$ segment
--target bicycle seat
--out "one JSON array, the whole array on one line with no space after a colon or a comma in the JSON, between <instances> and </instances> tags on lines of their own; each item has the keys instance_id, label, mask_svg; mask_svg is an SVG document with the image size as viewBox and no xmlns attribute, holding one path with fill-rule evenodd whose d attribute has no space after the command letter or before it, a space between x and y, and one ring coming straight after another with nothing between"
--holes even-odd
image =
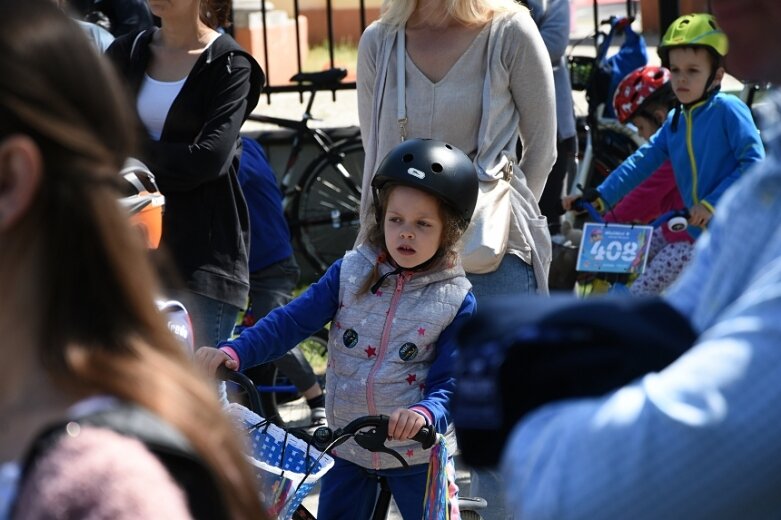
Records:
<instances>
[{"instance_id":1,"label":"bicycle seat","mask_svg":"<svg viewBox=\"0 0 781 520\"><path fill-rule=\"evenodd\" d=\"M291 82L309 83L314 87L320 87L332 85L340 83L342 79L346 77L347 73L347 70L342 68L332 68L327 70L318 72L299 72L290 78Z\"/></svg>"}]
</instances>

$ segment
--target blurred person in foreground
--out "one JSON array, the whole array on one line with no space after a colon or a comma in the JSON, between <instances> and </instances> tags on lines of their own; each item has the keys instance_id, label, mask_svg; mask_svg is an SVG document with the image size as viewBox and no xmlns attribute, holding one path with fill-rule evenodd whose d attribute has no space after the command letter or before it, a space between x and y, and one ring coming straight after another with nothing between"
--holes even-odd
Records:
<instances>
[{"instance_id":1,"label":"blurred person in foreground","mask_svg":"<svg viewBox=\"0 0 781 520\"><path fill-rule=\"evenodd\" d=\"M130 111L119 99L120 85L92 48L79 28L49 0L0 0L0 117L0 318L0 349L5 359L0 368L0 518L265 518L237 441L237 435L223 416L210 388L195 374L190 361L154 305L157 284L138 233L130 228L127 216L118 203L119 167L132 152Z\"/></svg>"},{"instance_id":2,"label":"blurred person in foreground","mask_svg":"<svg viewBox=\"0 0 781 520\"><path fill-rule=\"evenodd\" d=\"M522 518L685 519L779 518L781 511L778 483L781 479L781 408L777 405L781 398L781 242L781 96L773 92L762 119L768 123L763 134L768 157L736 181L720 201L719 209L695 248L695 258L663 299L689 321L698 337L691 348L665 369L644 376L601 397L561 401L531 411L515 426L503 454L503 473L510 484L507 498ZM711 0L713 11L732 43L726 68L740 79L781 82L781 4L776 0Z\"/></svg>"}]
</instances>

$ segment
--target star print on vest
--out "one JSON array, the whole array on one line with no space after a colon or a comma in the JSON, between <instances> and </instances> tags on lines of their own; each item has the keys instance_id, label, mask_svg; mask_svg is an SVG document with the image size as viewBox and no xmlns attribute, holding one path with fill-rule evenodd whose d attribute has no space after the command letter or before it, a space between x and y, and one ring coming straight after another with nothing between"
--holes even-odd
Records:
<instances>
[{"instance_id":1,"label":"star print on vest","mask_svg":"<svg viewBox=\"0 0 781 520\"><path fill-rule=\"evenodd\" d=\"M351 329L347 329L343 335L343 341L344 345L348 348L353 348L357 345L358 339L358 334L355 330Z\"/></svg>"},{"instance_id":2,"label":"star print on vest","mask_svg":"<svg viewBox=\"0 0 781 520\"><path fill-rule=\"evenodd\" d=\"M423 336L425 335L426 329L422 327L419 327L417 331L419 336Z\"/></svg>"},{"instance_id":3,"label":"star print on vest","mask_svg":"<svg viewBox=\"0 0 781 520\"><path fill-rule=\"evenodd\" d=\"M368 358L372 358L372 357L376 356L376 348L371 346L368 346L365 350L366 353Z\"/></svg>"},{"instance_id":4,"label":"star print on vest","mask_svg":"<svg viewBox=\"0 0 781 520\"><path fill-rule=\"evenodd\" d=\"M414 454L414 450L413 449L409 449L406 451L406 455L408 458L412 458Z\"/></svg>"},{"instance_id":5,"label":"star print on vest","mask_svg":"<svg viewBox=\"0 0 781 520\"><path fill-rule=\"evenodd\" d=\"M415 358L418 354L419 350L417 346L414 343L408 342L402 345L399 350L399 357L404 361L409 361Z\"/></svg>"},{"instance_id":6,"label":"star print on vest","mask_svg":"<svg viewBox=\"0 0 781 520\"><path fill-rule=\"evenodd\" d=\"M409 385L411 385L417 381L417 379L416 374L410 374L406 377L406 381L407 381Z\"/></svg>"}]
</instances>

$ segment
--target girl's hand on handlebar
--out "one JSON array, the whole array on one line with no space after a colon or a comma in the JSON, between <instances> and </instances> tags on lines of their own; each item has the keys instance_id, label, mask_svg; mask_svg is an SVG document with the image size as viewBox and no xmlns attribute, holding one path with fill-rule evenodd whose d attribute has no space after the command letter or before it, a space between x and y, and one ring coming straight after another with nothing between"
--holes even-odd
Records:
<instances>
[{"instance_id":1,"label":"girl's hand on handlebar","mask_svg":"<svg viewBox=\"0 0 781 520\"><path fill-rule=\"evenodd\" d=\"M404 408L399 408L392 413L389 417L388 432L390 438L396 440L404 440L413 438L419 432L422 427L426 425L426 420L422 415L414 411Z\"/></svg>"},{"instance_id":2,"label":"girl's hand on handlebar","mask_svg":"<svg viewBox=\"0 0 781 520\"><path fill-rule=\"evenodd\" d=\"M712 216L712 214L708 208L704 205L700 203L697 203L688 210L690 215L688 221L690 225L694 226L705 227L708 223Z\"/></svg>"},{"instance_id":3,"label":"girl's hand on handlebar","mask_svg":"<svg viewBox=\"0 0 781 520\"><path fill-rule=\"evenodd\" d=\"M197 366L210 376L214 376L219 366L224 365L228 368L234 371L238 369L238 363L229 356L224 351L210 347L202 347L195 351L194 359Z\"/></svg>"}]
</instances>

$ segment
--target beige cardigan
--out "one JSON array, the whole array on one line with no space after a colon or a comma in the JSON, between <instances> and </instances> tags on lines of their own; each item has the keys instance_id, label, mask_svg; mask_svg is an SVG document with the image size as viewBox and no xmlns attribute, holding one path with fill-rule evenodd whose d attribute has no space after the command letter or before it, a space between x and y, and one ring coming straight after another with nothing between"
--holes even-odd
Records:
<instances>
[{"instance_id":1,"label":"beige cardigan","mask_svg":"<svg viewBox=\"0 0 781 520\"><path fill-rule=\"evenodd\" d=\"M533 265L540 293L546 293L551 248L546 219L541 215L537 203L556 157L556 136L555 105L551 65L543 41L527 10L515 14L497 17L491 23L486 42L475 42L486 50L476 57L484 63L475 63L475 55L470 58L465 54L480 51L470 47L442 81L455 74L467 79L464 83L455 84L455 88L477 89L474 96L476 105L452 106L452 110L437 109L438 128L430 128L431 135L416 135L410 132L410 137L429 137L446 140L455 134L451 143L472 155L482 181L491 182L490 173L505 155L514 161L516 141L520 134L525 152L519 164L514 165L512 201L513 210L509 238L508 252ZM365 30L359 45L358 68L358 109L364 148L366 152L361 207L361 219L372 218L370 181L381 159L398 141L396 86L396 44L397 27L376 21ZM435 106L435 100L426 98L426 92L413 91L414 84L407 73L406 81L407 115L410 129L426 127L415 117L425 117L427 107ZM474 132L451 132L466 124L475 126ZM413 66L407 58L407 72ZM365 237L362 229L358 241ZM476 39L484 37L485 30ZM470 73L475 81L469 82Z\"/></svg>"}]
</instances>

